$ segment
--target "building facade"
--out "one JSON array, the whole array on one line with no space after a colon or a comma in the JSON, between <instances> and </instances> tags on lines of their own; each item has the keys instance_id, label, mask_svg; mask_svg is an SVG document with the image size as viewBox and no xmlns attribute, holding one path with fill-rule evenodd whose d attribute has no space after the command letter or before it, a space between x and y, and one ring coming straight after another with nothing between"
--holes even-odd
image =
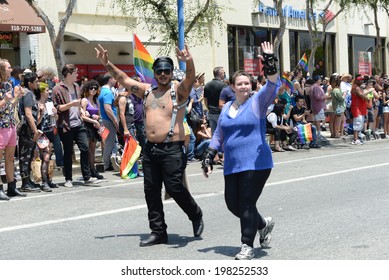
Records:
<instances>
[{"instance_id":1,"label":"building facade","mask_svg":"<svg viewBox=\"0 0 389 280\"><path fill-rule=\"evenodd\" d=\"M225 5L226 9L223 15L224 26L210 29L208 41L200 46L193 46L188 42L195 61L197 71L205 72L207 81L212 78L212 69L217 66L223 66L228 75L239 69L243 69L257 76L261 71L256 58L261 41L274 39L279 28L279 19L272 7L273 0L263 0L261 5L255 5L253 0L232 1L214 0L213 5ZM148 32L141 20L122 16L120 12L111 9L108 1L92 0L86 1L78 0L66 27L62 50L65 56L65 62L77 64L80 70L80 76L92 77L105 71L96 58L94 49L99 43L109 50L110 60L129 74L133 74L132 38L134 32L145 43L153 35ZM327 76L334 72L343 73L370 73L373 60L373 51L376 44L376 34L372 11L354 7L333 20L328 26L324 43L315 53L315 73ZM284 2L283 11L288 23L279 50L279 61L281 70L293 70L304 53L310 54L310 38L305 18L305 1L290 0ZM38 68L48 66L56 68L48 32L35 34L26 33L20 35L19 59L14 60L24 67L26 62L36 62ZM389 69L389 43L388 39L389 21L386 13L378 11L382 45L380 67L386 74ZM38 0L39 5L53 22L57 32L60 20L66 9L67 1L61 0L54 7L51 0ZM152 56L156 57L162 44L161 39L157 36L146 47ZM319 18L326 2L321 2L315 9L315 16ZM337 6L329 7L334 15L337 11ZM0 57L9 55L0 50ZM174 56L173 52L169 55Z\"/></svg>"}]
</instances>

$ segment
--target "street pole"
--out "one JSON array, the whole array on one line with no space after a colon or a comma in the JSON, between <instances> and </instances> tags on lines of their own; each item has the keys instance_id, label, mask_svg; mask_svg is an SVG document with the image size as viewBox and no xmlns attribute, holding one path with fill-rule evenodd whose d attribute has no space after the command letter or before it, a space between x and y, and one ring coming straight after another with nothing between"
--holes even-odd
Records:
<instances>
[{"instance_id":1,"label":"street pole","mask_svg":"<svg viewBox=\"0 0 389 280\"><path fill-rule=\"evenodd\" d=\"M180 50L184 49L185 45L184 30L184 5L183 0L177 0L178 21L178 47ZM179 64L179 68L184 71L186 70L186 66L185 62L180 61Z\"/></svg>"}]
</instances>

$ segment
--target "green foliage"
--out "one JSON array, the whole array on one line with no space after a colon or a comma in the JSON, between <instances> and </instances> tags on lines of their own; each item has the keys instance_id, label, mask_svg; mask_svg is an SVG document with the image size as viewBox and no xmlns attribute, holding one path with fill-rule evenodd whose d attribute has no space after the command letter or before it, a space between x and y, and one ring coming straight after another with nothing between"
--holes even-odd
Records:
<instances>
[{"instance_id":1,"label":"green foliage","mask_svg":"<svg viewBox=\"0 0 389 280\"><path fill-rule=\"evenodd\" d=\"M132 19L137 18L137 24L132 21L128 20L127 25L129 29L134 31L139 23L143 23L150 36L149 42L153 41L158 37L164 44L159 53L166 53L177 44L178 40L177 0L111 0L108 6L113 15L121 14ZM223 23L222 14L228 6L229 1L223 1L223 6L215 4L216 0L184 0L185 40L191 46L202 44L210 40L210 35L212 26L216 26L223 31ZM106 0L100 0L98 6L106 6Z\"/></svg>"}]
</instances>

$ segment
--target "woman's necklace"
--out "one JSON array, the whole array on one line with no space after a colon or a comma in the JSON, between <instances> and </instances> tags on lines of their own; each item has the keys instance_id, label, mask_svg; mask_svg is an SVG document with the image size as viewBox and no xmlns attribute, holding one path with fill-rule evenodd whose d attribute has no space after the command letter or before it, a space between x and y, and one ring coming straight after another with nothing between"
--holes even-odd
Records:
<instances>
[{"instance_id":1,"label":"woman's necklace","mask_svg":"<svg viewBox=\"0 0 389 280\"><path fill-rule=\"evenodd\" d=\"M240 106L244 104L247 100L242 101L244 102L239 102L236 98L234 102L236 106L236 110L239 110Z\"/></svg>"}]
</instances>

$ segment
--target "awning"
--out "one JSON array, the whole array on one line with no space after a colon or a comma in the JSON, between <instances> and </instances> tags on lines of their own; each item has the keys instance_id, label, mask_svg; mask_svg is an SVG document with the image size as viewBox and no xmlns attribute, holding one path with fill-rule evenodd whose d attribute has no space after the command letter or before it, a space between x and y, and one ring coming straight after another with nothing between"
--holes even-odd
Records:
<instances>
[{"instance_id":1,"label":"awning","mask_svg":"<svg viewBox=\"0 0 389 280\"><path fill-rule=\"evenodd\" d=\"M66 31L65 30L64 35L70 36L81 40L88 44L91 43L107 42L116 43L132 43L133 38L133 34L129 32L116 33L88 32L82 31L78 32L70 31ZM149 37L142 36L138 36L142 42L147 42L148 38ZM157 40L159 39L157 38L152 41L152 43L157 44L155 43L159 44Z\"/></svg>"},{"instance_id":2,"label":"awning","mask_svg":"<svg viewBox=\"0 0 389 280\"><path fill-rule=\"evenodd\" d=\"M45 25L43 21L39 18L35 12L25 0L0 0L0 31L11 32L41 33L45 33Z\"/></svg>"},{"instance_id":3,"label":"awning","mask_svg":"<svg viewBox=\"0 0 389 280\"><path fill-rule=\"evenodd\" d=\"M132 34L128 33L119 33L121 34L115 33L109 33L87 32L79 32L75 33L73 32L65 31L65 35L71 36L81 40L88 44L92 42L108 42L127 43L131 43L132 41Z\"/></svg>"}]
</instances>

